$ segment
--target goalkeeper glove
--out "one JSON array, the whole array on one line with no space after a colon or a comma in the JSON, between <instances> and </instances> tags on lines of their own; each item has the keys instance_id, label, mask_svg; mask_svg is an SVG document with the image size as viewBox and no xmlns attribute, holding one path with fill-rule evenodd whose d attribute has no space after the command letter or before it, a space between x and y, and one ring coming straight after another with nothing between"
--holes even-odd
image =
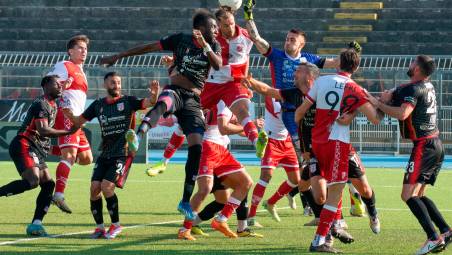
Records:
<instances>
[{"instance_id":1,"label":"goalkeeper glove","mask_svg":"<svg viewBox=\"0 0 452 255\"><path fill-rule=\"evenodd\" d=\"M357 42L355 41L353 41L349 43L348 46L348 47L353 49L358 53L360 54L362 50L362 49L361 45Z\"/></svg>"},{"instance_id":2,"label":"goalkeeper glove","mask_svg":"<svg viewBox=\"0 0 452 255\"><path fill-rule=\"evenodd\" d=\"M256 3L255 0L246 0L245 4L244 5L244 18L247 20L253 20L253 14L252 12L254 7Z\"/></svg>"}]
</instances>

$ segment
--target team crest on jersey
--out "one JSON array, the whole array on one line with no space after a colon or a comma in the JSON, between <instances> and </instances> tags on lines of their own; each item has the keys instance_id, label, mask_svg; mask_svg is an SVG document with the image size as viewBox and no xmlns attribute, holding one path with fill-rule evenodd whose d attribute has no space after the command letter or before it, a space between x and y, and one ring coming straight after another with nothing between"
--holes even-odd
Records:
<instances>
[{"instance_id":1,"label":"team crest on jersey","mask_svg":"<svg viewBox=\"0 0 452 255\"><path fill-rule=\"evenodd\" d=\"M243 50L243 46L241 45L237 45L236 49L238 53L239 52L242 52Z\"/></svg>"},{"instance_id":2,"label":"team crest on jersey","mask_svg":"<svg viewBox=\"0 0 452 255\"><path fill-rule=\"evenodd\" d=\"M123 111L124 109L124 103L122 102L120 103L118 103L117 106L117 110L119 111Z\"/></svg>"}]
</instances>

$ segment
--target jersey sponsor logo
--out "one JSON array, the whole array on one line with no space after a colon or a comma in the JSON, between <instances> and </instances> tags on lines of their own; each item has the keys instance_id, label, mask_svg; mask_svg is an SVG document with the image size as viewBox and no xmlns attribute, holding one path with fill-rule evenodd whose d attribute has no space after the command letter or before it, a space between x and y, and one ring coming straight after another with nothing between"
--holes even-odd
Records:
<instances>
[{"instance_id":1,"label":"jersey sponsor logo","mask_svg":"<svg viewBox=\"0 0 452 255\"><path fill-rule=\"evenodd\" d=\"M243 46L241 45L237 45L236 50L237 52L241 53L243 50Z\"/></svg>"},{"instance_id":2,"label":"jersey sponsor logo","mask_svg":"<svg viewBox=\"0 0 452 255\"><path fill-rule=\"evenodd\" d=\"M124 109L124 103L122 102L120 103L118 103L117 106L117 110L119 111L123 111Z\"/></svg>"}]
</instances>

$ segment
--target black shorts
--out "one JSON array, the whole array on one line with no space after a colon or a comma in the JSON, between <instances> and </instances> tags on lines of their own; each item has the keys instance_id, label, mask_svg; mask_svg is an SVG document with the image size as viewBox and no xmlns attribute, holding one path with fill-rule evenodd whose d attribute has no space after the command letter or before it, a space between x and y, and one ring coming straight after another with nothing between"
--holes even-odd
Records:
<instances>
[{"instance_id":1,"label":"black shorts","mask_svg":"<svg viewBox=\"0 0 452 255\"><path fill-rule=\"evenodd\" d=\"M14 163L19 174L21 175L25 170L30 169L36 167L40 170L44 170L48 168L45 162L45 157L38 149L34 144L25 138L20 136L16 136L11 142L9 148L9 152L10 156Z\"/></svg>"},{"instance_id":2,"label":"black shorts","mask_svg":"<svg viewBox=\"0 0 452 255\"><path fill-rule=\"evenodd\" d=\"M320 168L317 160L315 157L311 157L311 159L307 162L305 164L302 171L301 175L301 179L305 180L306 181L310 179L312 177L321 175Z\"/></svg>"},{"instance_id":3,"label":"black shorts","mask_svg":"<svg viewBox=\"0 0 452 255\"><path fill-rule=\"evenodd\" d=\"M430 138L414 142L414 146L409 160L406 169L403 182L405 184L414 184L418 183L435 185L434 184L441 168L442 164L444 160L444 151L441 140L437 137L433 138Z\"/></svg>"},{"instance_id":4,"label":"black shorts","mask_svg":"<svg viewBox=\"0 0 452 255\"><path fill-rule=\"evenodd\" d=\"M214 176L214 180L213 187L211 191L211 193L213 193L219 190L226 190L226 187L223 186L220 179L216 176Z\"/></svg>"},{"instance_id":5,"label":"black shorts","mask_svg":"<svg viewBox=\"0 0 452 255\"><path fill-rule=\"evenodd\" d=\"M103 157L99 157L96 161L93 171L91 181L97 181L102 182L102 180L106 180L115 183L119 175L121 174L125 167L126 157L113 157L109 158Z\"/></svg>"},{"instance_id":6,"label":"black shorts","mask_svg":"<svg viewBox=\"0 0 452 255\"><path fill-rule=\"evenodd\" d=\"M365 169L358 154L357 153L353 151L350 155L349 158L349 167L348 178L361 178L364 174L365 176Z\"/></svg>"},{"instance_id":7,"label":"black shorts","mask_svg":"<svg viewBox=\"0 0 452 255\"><path fill-rule=\"evenodd\" d=\"M176 85L170 85L166 86L160 95L158 100L166 102L165 98L171 98L172 104L164 115L164 118L170 114L174 114L177 118L180 126L184 134L188 135L192 133L198 133L203 135L205 128L205 124L204 117L201 106L200 101L200 97L194 92L180 87Z\"/></svg>"}]
</instances>

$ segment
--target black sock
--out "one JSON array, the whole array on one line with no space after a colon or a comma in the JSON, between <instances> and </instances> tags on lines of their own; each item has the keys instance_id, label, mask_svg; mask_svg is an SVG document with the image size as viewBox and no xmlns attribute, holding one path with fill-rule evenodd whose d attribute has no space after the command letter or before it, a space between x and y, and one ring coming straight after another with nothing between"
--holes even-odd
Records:
<instances>
[{"instance_id":1,"label":"black sock","mask_svg":"<svg viewBox=\"0 0 452 255\"><path fill-rule=\"evenodd\" d=\"M421 197L420 198L425 205L428 211L429 215L431 219L439 229L441 233L445 233L450 230L450 227L444 219L443 217L432 200L425 196Z\"/></svg>"},{"instance_id":2,"label":"black sock","mask_svg":"<svg viewBox=\"0 0 452 255\"><path fill-rule=\"evenodd\" d=\"M289 193L289 194L291 197L295 197L299 192L299 191L298 187L296 187L292 189Z\"/></svg>"},{"instance_id":3,"label":"black sock","mask_svg":"<svg viewBox=\"0 0 452 255\"><path fill-rule=\"evenodd\" d=\"M308 191L304 191L302 192L308 203L313 211L315 218L320 218L320 214L323 207L323 206L316 203L313 196L312 191L311 189L306 190Z\"/></svg>"},{"instance_id":4,"label":"black sock","mask_svg":"<svg viewBox=\"0 0 452 255\"><path fill-rule=\"evenodd\" d=\"M244 198L246 199L244 199L236 210L237 220L246 220L248 215L248 208L247 201L247 197Z\"/></svg>"},{"instance_id":5,"label":"black sock","mask_svg":"<svg viewBox=\"0 0 452 255\"><path fill-rule=\"evenodd\" d=\"M102 209L103 211L103 207L102 198L98 198L100 199L94 200L96 201L90 200L90 208L94 219L97 225L102 224L104 223Z\"/></svg>"},{"instance_id":6,"label":"black sock","mask_svg":"<svg viewBox=\"0 0 452 255\"><path fill-rule=\"evenodd\" d=\"M195 144L197 145L193 145L188 148L188 156L185 167L185 178L183 195L182 200L184 202L189 202L193 192L195 185L195 181L199 166L202 149L202 146L199 144Z\"/></svg>"},{"instance_id":7,"label":"black sock","mask_svg":"<svg viewBox=\"0 0 452 255\"><path fill-rule=\"evenodd\" d=\"M220 212L223 208L225 204L219 203L216 201L212 201L212 202L205 206L203 210L202 211L198 213L198 216L202 221L206 221L212 219L215 215L216 213Z\"/></svg>"},{"instance_id":8,"label":"black sock","mask_svg":"<svg viewBox=\"0 0 452 255\"><path fill-rule=\"evenodd\" d=\"M51 203L52 198L55 186L55 181L51 180L40 184L41 189L36 200L36 206L34 215L33 220L38 220L42 221L44 217L47 213L49 207Z\"/></svg>"},{"instance_id":9,"label":"black sock","mask_svg":"<svg viewBox=\"0 0 452 255\"><path fill-rule=\"evenodd\" d=\"M369 214L369 216L374 217L377 215L376 204L375 193L372 189L372 195L369 199L362 196L361 197L362 201L365 203L367 210Z\"/></svg>"},{"instance_id":10,"label":"black sock","mask_svg":"<svg viewBox=\"0 0 452 255\"><path fill-rule=\"evenodd\" d=\"M119 222L119 212L118 199L115 193L114 195L108 198L105 198L107 204L107 208L110 215L111 221L112 223L116 223Z\"/></svg>"},{"instance_id":11,"label":"black sock","mask_svg":"<svg viewBox=\"0 0 452 255\"><path fill-rule=\"evenodd\" d=\"M426 206L419 197L412 197L406 201L406 203L410 209L411 211L417 219L427 235L428 239L433 240L435 240L439 238L438 234L436 232L429 214L428 210Z\"/></svg>"},{"instance_id":12,"label":"black sock","mask_svg":"<svg viewBox=\"0 0 452 255\"><path fill-rule=\"evenodd\" d=\"M302 204L303 208L307 208L305 207L309 205L309 204L306 198L303 193L300 193L300 197Z\"/></svg>"},{"instance_id":13,"label":"black sock","mask_svg":"<svg viewBox=\"0 0 452 255\"><path fill-rule=\"evenodd\" d=\"M138 129L138 133L143 134L144 134L150 129L148 128L154 127L156 126L159 119L167 110L167 104L162 101L160 101L156 103L156 104L146 115L144 119L140 125Z\"/></svg>"},{"instance_id":14,"label":"black sock","mask_svg":"<svg viewBox=\"0 0 452 255\"><path fill-rule=\"evenodd\" d=\"M20 180L16 180L9 183L1 187L0 188L0 197L3 196L10 196L22 193L26 191L31 189L31 187L30 183L26 180L22 180L24 179Z\"/></svg>"}]
</instances>

